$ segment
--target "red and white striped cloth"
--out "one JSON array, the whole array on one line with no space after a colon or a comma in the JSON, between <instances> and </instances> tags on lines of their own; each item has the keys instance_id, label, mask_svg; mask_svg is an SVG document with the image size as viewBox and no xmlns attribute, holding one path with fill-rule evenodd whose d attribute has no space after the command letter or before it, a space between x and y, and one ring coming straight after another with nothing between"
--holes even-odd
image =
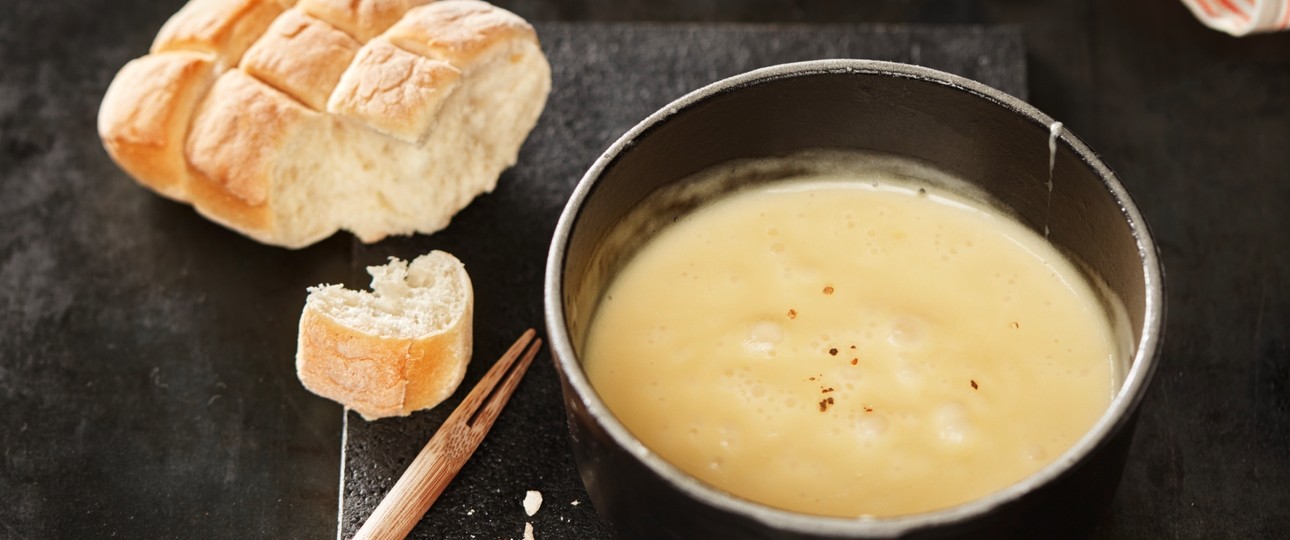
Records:
<instances>
[{"instance_id":1,"label":"red and white striped cloth","mask_svg":"<svg viewBox=\"0 0 1290 540\"><path fill-rule=\"evenodd\" d=\"M1237 36L1241 36L1253 33L1281 31L1290 27L1290 0L1182 0L1206 26Z\"/></svg>"}]
</instances>

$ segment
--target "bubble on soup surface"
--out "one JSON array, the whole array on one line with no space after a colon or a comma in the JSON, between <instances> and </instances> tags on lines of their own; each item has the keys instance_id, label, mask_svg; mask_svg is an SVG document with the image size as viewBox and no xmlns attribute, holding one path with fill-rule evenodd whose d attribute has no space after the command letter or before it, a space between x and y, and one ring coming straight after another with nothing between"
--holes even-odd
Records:
<instances>
[{"instance_id":1,"label":"bubble on soup surface","mask_svg":"<svg viewBox=\"0 0 1290 540\"><path fill-rule=\"evenodd\" d=\"M1040 462L1046 460L1048 456L1047 450L1040 444L1032 444L1023 449L1023 454L1026 459L1033 462Z\"/></svg>"},{"instance_id":2,"label":"bubble on soup surface","mask_svg":"<svg viewBox=\"0 0 1290 540\"><path fill-rule=\"evenodd\" d=\"M951 401L940 404L934 411L934 416L937 421L948 421L962 419L967 417L967 410L962 404L954 401Z\"/></svg>"},{"instance_id":3,"label":"bubble on soup surface","mask_svg":"<svg viewBox=\"0 0 1290 540\"><path fill-rule=\"evenodd\" d=\"M965 408L957 402L949 402L938 406L933 415L933 421L940 440L951 443L958 444L966 442L971 436L974 428Z\"/></svg>"},{"instance_id":4,"label":"bubble on soup surface","mask_svg":"<svg viewBox=\"0 0 1290 540\"><path fill-rule=\"evenodd\" d=\"M784 333L783 328L777 323L770 321L759 321L751 326L743 343L746 350L753 353L766 353L772 351L778 343L782 341Z\"/></svg>"},{"instance_id":5,"label":"bubble on soup surface","mask_svg":"<svg viewBox=\"0 0 1290 540\"><path fill-rule=\"evenodd\" d=\"M661 344L666 343L674 339L674 332L668 325L664 324L650 325L644 330L644 338L647 344Z\"/></svg>"},{"instance_id":6,"label":"bubble on soup surface","mask_svg":"<svg viewBox=\"0 0 1290 540\"><path fill-rule=\"evenodd\" d=\"M951 423L943 424L939 432L939 438L943 441L956 444L962 444L970 437L971 426L965 421L958 421Z\"/></svg>"},{"instance_id":7,"label":"bubble on soup surface","mask_svg":"<svg viewBox=\"0 0 1290 540\"><path fill-rule=\"evenodd\" d=\"M888 342L893 345L904 348L915 348L923 346L927 339L927 323L920 318L912 316L904 316L899 318L893 323L888 335Z\"/></svg>"},{"instance_id":8,"label":"bubble on soup surface","mask_svg":"<svg viewBox=\"0 0 1290 540\"><path fill-rule=\"evenodd\" d=\"M856 434L864 441L876 441L886 434L889 428L889 422L883 414L867 413L855 422L855 426Z\"/></svg>"},{"instance_id":9,"label":"bubble on soup surface","mask_svg":"<svg viewBox=\"0 0 1290 540\"><path fill-rule=\"evenodd\" d=\"M901 358L896 369L896 376L898 381L906 386L918 386L922 384L923 378L921 371L911 360Z\"/></svg>"}]
</instances>

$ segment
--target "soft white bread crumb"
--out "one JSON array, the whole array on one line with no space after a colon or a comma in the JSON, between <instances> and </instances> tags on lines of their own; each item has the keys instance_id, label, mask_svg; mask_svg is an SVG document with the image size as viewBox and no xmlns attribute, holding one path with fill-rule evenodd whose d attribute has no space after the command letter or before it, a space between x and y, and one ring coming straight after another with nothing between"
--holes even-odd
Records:
<instances>
[{"instance_id":1,"label":"soft white bread crumb","mask_svg":"<svg viewBox=\"0 0 1290 540\"><path fill-rule=\"evenodd\" d=\"M523 506L527 515L531 517L540 509L543 500L540 492L535 490L530 490L526 492L525 498L523 501Z\"/></svg>"},{"instance_id":2,"label":"soft white bread crumb","mask_svg":"<svg viewBox=\"0 0 1290 540\"><path fill-rule=\"evenodd\" d=\"M462 263L446 252L434 251L408 263L394 258L387 265L369 267L373 292L353 291L334 284L310 288L300 323L296 363L298 376L307 389L351 408L369 420L391 416L405 416L413 411L433 407L451 395L461 382L472 351L473 288Z\"/></svg>"}]
</instances>

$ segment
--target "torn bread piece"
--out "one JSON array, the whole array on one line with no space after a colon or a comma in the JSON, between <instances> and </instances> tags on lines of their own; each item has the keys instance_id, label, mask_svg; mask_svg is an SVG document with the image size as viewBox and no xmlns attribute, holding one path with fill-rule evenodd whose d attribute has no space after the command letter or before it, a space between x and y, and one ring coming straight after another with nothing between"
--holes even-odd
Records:
<instances>
[{"instance_id":1,"label":"torn bread piece","mask_svg":"<svg viewBox=\"0 0 1290 540\"><path fill-rule=\"evenodd\" d=\"M520 147L538 120L550 90L551 72L532 26L509 11L475 0L191 0L161 29L149 54L124 66L107 91L99 111L98 131L107 153L138 182L164 196L193 205L201 215L263 243L291 248L305 247L346 229L365 242L376 242L390 235L437 232L477 196L493 191L502 172L517 162Z\"/></svg>"},{"instance_id":2,"label":"torn bread piece","mask_svg":"<svg viewBox=\"0 0 1290 540\"><path fill-rule=\"evenodd\" d=\"M348 290L339 285L322 285L310 288L300 322L296 363L298 377L309 391L336 401L360 413L367 421L390 416L405 416L416 410L431 408L450 396L461 382L472 353L473 288L462 263L446 252L434 251L408 262L392 258L387 265L367 267L372 277L372 292Z\"/></svg>"}]
</instances>

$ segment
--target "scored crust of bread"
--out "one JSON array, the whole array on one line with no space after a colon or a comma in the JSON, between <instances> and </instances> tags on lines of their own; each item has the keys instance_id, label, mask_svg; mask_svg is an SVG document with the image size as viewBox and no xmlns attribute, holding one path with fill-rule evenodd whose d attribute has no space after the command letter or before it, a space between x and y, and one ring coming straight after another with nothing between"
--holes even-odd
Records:
<instances>
[{"instance_id":1,"label":"scored crust of bread","mask_svg":"<svg viewBox=\"0 0 1290 540\"><path fill-rule=\"evenodd\" d=\"M338 28L360 40L366 42L379 35L400 19L411 8L428 3L433 0L368 0L364 1L344 0L301 0L298 6L301 10Z\"/></svg>"},{"instance_id":2,"label":"scored crust of bread","mask_svg":"<svg viewBox=\"0 0 1290 540\"><path fill-rule=\"evenodd\" d=\"M520 146L538 120L550 89L550 70L531 25L512 13L476 0L190 0L160 31L149 54L126 65L110 85L100 109L98 129L109 156L142 184L167 197L192 204L200 214L259 241L290 248L304 247L346 228L366 243L392 235L436 232L474 198L495 188L499 174L516 162Z\"/></svg>"},{"instance_id":3,"label":"scored crust of bread","mask_svg":"<svg viewBox=\"0 0 1290 540\"><path fill-rule=\"evenodd\" d=\"M163 195L176 200L188 200L187 190L188 166L184 154L185 136L197 103L207 92L215 78L213 55L193 52L180 52L172 54L143 56L126 64L112 82L105 94L104 103L131 103L131 106L102 107L98 119L98 130L105 145L121 167L138 181Z\"/></svg>"},{"instance_id":4,"label":"scored crust of bread","mask_svg":"<svg viewBox=\"0 0 1290 540\"><path fill-rule=\"evenodd\" d=\"M372 420L392 416L405 416L414 411L433 407L451 395L460 384L472 354L473 288L464 267L453 255L435 250L408 263L394 258L387 265L369 267L373 292L347 290L338 285L322 285L311 288L300 321L296 364L298 377L309 391L336 401Z\"/></svg>"},{"instance_id":5,"label":"scored crust of bread","mask_svg":"<svg viewBox=\"0 0 1290 540\"><path fill-rule=\"evenodd\" d=\"M328 97L361 45L359 41L326 23L303 14L297 10L288 10L276 19L265 33L245 55L241 65L246 72L285 93L295 97L313 110L325 110Z\"/></svg>"}]
</instances>

